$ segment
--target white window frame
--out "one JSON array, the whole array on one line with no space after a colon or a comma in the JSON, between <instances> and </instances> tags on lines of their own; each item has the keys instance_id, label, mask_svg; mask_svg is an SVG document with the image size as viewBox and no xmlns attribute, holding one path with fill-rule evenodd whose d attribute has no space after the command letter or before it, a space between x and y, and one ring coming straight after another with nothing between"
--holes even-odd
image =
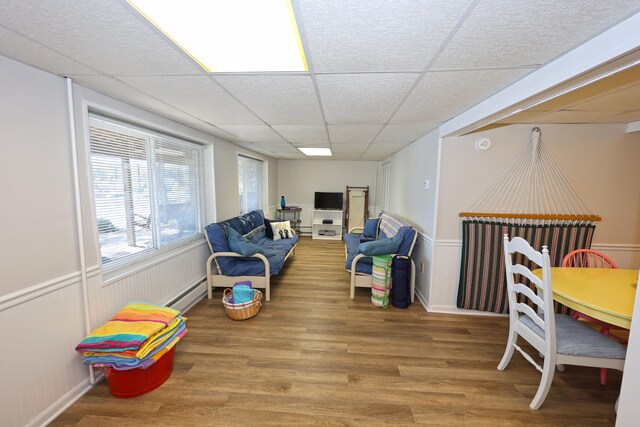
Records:
<instances>
[{"instance_id":1,"label":"white window frame","mask_svg":"<svg viewBox=\"0 0 640 427\"><path fill-rule=\"evenodd\" d=\"M265 171L267 166L264 160L242 154L238 154L237 157L238 193L238 213L241 215L252 211L256 209L263 209L263 203L265 188ZM258 196L257 194L258 205L250 208L245 211L246 203L247 201L246 192L242 193L240 191L242 184L243 188L245 184L240 182L240 160L243 159L259 164L260 168L257 175L257 180Z\"/></svg>"},{"instance_id":2,"label":"white window frame","mask_svg":"<svg viewBox=\"0 0 640 427\"><path fill-rule=\"evenodd\" d=\"M387 162L382 164L382 199L381 210L384 212L388 212L389 208L390 198L390 186L391 166L391 162Z\"/></svg>"},{"instance_id":3,"label":"white window frame","mask_svg":"<svg viewBox=\"0 0 640 427\"><path fill-rule=\"evenodd\" d=\"M129 274L129 270L136 265L153 261L163 254L192 244L203 238L203 222L205 218L205 200L204 161L205 145L180 137L176 137L149 127L139 126L126 120L115 119L90 110L86 116L87 134L87 149L89 188L92 204L91 210L100 266L103 274L108 275L107 279L109 283L114 278ZM100 237L98 227L98 215L96 207L96 195L94 191L94 174L92 162L92 148L89 130L92 122L96 123L101 122L107 127L119 128L126 132L130 132L138 136L149 138L147 142L147 166L150 172L150 180L154 182L149 191L151 215L157 219L149 221L153 237L153 245L149 248L117 258L107 263L102 261L103 253L100 247ZM194 228L196 232L168 243L163 242L159 235L160 231L157 195L157 173L155 169L158 159L155 152L156 146L160 145L164 149L172 144L181 145L197 152L196 167L196 177L189 182L196 186L195 193L195 221Z\"/></svg>"}]
</instances>

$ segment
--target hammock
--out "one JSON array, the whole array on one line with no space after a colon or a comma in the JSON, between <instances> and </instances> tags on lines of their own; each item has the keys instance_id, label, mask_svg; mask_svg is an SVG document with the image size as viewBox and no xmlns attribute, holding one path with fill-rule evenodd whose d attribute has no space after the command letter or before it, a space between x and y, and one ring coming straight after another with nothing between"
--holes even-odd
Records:
<instances>
[{"instance_id":1,"label":"hammock","mask_svg":"<svg viewBox=\"0 0 640 427\"><path fill-rule=\"evenodd\" d=\"M543 143L541 130L537 127L532 130L529 140L490 186L488 191L472 204L468 211L461 213L463 232L461 265L457 304L459 308L508 313L502 241L503 234L522 237L538 249L545 245L549 247L552 266L560 266L565 254L575 249L590 248L596 223L600 218L591 211L564 175Z\"/></svg>"}]
</instances>

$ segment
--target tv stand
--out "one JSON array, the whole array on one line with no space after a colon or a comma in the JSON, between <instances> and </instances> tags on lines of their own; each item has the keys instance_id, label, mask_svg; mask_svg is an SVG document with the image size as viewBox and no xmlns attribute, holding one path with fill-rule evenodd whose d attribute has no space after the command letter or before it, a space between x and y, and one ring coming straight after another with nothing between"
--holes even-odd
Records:
<instances>
[{"instance_id":1,"label":"tv stand","mask_svg":"<svg viewBox=\"0 0 640 427\"><path fill-rule=\"evenodd\" d=\"M315 239L338 240L342 240L343 210L318 209L314 209L312 216L312 238ZM322 222L327 220L333 221L331 224Z\"/></svg>"}]
</instances>

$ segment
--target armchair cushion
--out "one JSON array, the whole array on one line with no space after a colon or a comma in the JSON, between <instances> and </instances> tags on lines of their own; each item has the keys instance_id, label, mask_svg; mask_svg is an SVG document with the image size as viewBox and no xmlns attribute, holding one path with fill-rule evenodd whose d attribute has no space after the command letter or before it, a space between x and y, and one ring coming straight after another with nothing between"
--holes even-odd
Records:
<instances>
[{"instance_id":1,"label":"armchair cushion","mask_svg":"<svg viewBox=\"0 0 640 427\"><path fill-rule=\"evenodd\" d=\"M362 236L367 238L371 238L375 239L377 236L376 237L378 227L379 219L380 218L372 218L366 220L363 231Z\"/></svg>"}]
</instances>

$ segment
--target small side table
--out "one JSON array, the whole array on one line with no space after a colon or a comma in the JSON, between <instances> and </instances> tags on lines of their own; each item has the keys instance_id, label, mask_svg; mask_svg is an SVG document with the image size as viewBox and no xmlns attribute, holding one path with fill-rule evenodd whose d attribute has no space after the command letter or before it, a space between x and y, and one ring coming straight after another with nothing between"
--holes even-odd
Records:
<instances>
[{"instance_id":1,"label":"small side table","mask_svg":"<svg viewBox=\"0 0 640 427\"><path fill-rule=\"evenodd\" d=\"M302 210L301 208L289 209L276 209L278 220L289 220L292 228L296 233L300 234L300 222L301 224L300 214Z\"/></svg>"}]
</instances>

